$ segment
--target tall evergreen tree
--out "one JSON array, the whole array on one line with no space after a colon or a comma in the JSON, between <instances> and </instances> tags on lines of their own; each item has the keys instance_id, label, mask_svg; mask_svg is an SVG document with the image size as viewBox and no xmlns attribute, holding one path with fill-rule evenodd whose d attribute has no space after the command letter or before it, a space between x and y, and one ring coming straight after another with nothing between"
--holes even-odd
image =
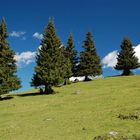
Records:
<instances>
[{"instance_id":1,"label":"tall evergreen tree","mask_svg":"<svg viewBox=\"0 0 140 140\"><path fill-rule=\"evenodd\" d=\"M85 76L85 81L89 80L88 79L88 76L96 76L102 74L102 70L100 62L100 58L97 54L93 39L92 38L92 33L90 32L89 31L86 35L86 40L84 42L84 47L83 45L84 51L81 52L80 57L79 71L79 75L81 76Z\"/></svg>"},{"instance_id":2,"label":"tall evergreen tree","mask_svg":"<svg viewBox=\"0 0 140 140\"><path fill-rule=\"evenodd\" d=\"M118 61L115 67L116 70L123 70L122 76L123 75L130 75L132 74L131 70L140 67L140 62L139 64L138 59L135 55L134 49L132 44L130 40L131 39L125 38L122 42L121 46L121 50L119 54L118 55L117 61L118 59Z\"/></svg>"},{"instance_id":3,"label":"tall evergreen tree","mask_svg":"<svg viewBox=\"0 0 140 140\"><path fill-rule=\"evenodd\" d=\"M77 62L78 64L77 51L75 49L74 40L72 34L69 35L71 36L69 36L66 48L66 57L70 59L71 67L72 75L70 76L76 76L77 70Z\"/></svg>"},{"instance_id":4,"label":"tall evergreen tree","mask_svg":"<svg viewBox=\"0 0 140 140\"><path fill-rule=\"evenodd\" d=\"M68 58L68 54L65 47L64 48L63 46L62 51L64 55L64 59L63 60L65 65L63 66L65 70L63 73L65 75L64 77L65 81L64 79L64 85L67 85L69 82L69 78L73 75L72 70L72 66L69 56Z\"/></svg>"},{"instance_id":5,"label":"tall evergreen tree","mask_svg":"<svg viewBox=\"0 0 140 140\"><path fill-rule=\"evenodd\" d=\"M3 19L0 25L0 95L7 93L11 91L19 89L21 86L20 81L16 74L17 71L16 62L14 58L15 52L11 49L7 40L8 37L6 23L4 19Z\"/></svg>"},{"instance_id":6,"label":"tall evergreen tree","mask_svg":"<svg viewBox=\"0 0 140 140\"><path fill-rule=\"evenodd\" d=\"M63 48L62 44L59 38L56 33L53 19L50 19L48 24L44 31L43 38L41 43L41 47L38 51L36 58L36 61L37 65L35 68L35 73L33 77L31 85L36 87L41 86L45 86L45 91L43 91L47 94L50 94L54 92L52 88L52 87L61 83L64 82L65 73L66 69L65 59L64 55Z\"/></svg>"}]
</instances>

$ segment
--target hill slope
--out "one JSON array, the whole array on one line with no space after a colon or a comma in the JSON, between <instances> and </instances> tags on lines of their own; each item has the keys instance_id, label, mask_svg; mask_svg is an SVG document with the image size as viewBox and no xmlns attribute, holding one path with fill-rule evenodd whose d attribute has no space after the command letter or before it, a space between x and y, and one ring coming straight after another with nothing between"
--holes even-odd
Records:
<instances>
[{"instance_id":1,"label":"hill slope","mask_svg":"<svg viewBox=\"0 0 140 140\"><path fill-rule=\"evenodd\" d=\"M8 100L0 101L0 140L65 140L92 140L94 136L106 133L112 131L117 131L126 134L138 134L140 131L140 120L122 120L118 118L119 113L120 114L128 115L129 113L133 114L140 113L140 76L131 76L129 77L119 77L100 79L94 81L88 82L81 82L73 84L59 88L54 89L59 93L52 95L36 95L31 93L35 91L29 91L25 93L20 93L14 96L14 98ZM80 93L75 95L75 92Z\"/></svg>"}]
</instances>

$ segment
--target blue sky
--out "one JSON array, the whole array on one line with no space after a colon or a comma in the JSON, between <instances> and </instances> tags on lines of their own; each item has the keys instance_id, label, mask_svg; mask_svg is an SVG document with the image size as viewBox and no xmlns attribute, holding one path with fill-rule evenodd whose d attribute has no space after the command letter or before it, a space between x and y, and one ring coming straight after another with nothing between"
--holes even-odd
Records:
<instances>
[{"instance_id":1,"label":"blue sky","mask_svg":"<svg viewBox=\"0 0 140 140\"><path fill-rule=\"evenodd\" d=\"M57 30L57 33L61 39L64 44L66 44L69 33L72 32L74 36L76 49L80 52L84 39L85 41L85 35L87 31L92 31L98 53L104 61L104 71L103 75L105 76L119 74L119 72L115 71L110 65L110 63L114 63L116 57L116 53L111 53L120 49L119 47L121 42L124 37L129 37L133 42L134 46L137 46L137 54L139 58L139 56L140 32L140 0L19 0L14 0L10 1L6 0L2 0L1 3L0 14L0 18L5 17L7 23L9 34L9 41L12 48L17 54L17 58L19 62L18 74L22 81L23 88L19 90L22 90L30 89L29 83L31 80L35 63L33 63L34 57L35 52L40 44L40 40L38 39L43 32L45 26L47 25L49 17L54 17ZM135 72L139 73L139 69ZM103 58L106 56L105 61Z\"/></svg>"}]
</instances>

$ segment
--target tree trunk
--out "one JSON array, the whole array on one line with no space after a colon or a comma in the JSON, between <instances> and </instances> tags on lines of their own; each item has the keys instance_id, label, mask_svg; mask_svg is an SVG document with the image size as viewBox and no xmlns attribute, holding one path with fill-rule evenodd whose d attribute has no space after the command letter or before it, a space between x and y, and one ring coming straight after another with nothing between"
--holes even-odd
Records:
<instances>
[{"instance_id":1,"label":"tree trunk","mask_svg":"<svg viewBox=\"0 0 140 140\"><path fill-rule=\"evenodd\" d=\"M69 79L67 78L65 78L64 85L68 85L69 81Z\"/></svg>"},{"instance_id":2,"label":"tree trunk","mask_svg":"<svg viewBox=\"0 0 140 140\"><path fill-rule=\"evenodd\" d=\"M44 93L43 88L39 88L40 94L43 94Z\"/></svg>"},{"instance_id":3,"label":"tree trunk","mask_svg":"<svg viewBox=\"0 0 140 140\"><path fill-rule=\"evenodd\" d=\"M124 76L128 76L134 74L129 70L131 69L125 69L122 74Z\"/></svg>"},{"instance_id":4,"label":"tree trunk","mask_svg":"<svg viewBox=\"0 0 140 140\"><path fill-rule=\"evenodd\" d=\"M85 81L88 81L89 79L87 75L85 77Z\"/></svg>"},{"instance_id":5,"label":"tree trunk","mask_svg":"<svg viewBox=\"0 0 140 140\"><path fill-rule=\"evenodd\" d=\"M49 85L45 85L45 89L44 93L47 94L53 94L54 93L54 89L53 91L51 84L47 84Z\"/></svg>"}]
</instances>

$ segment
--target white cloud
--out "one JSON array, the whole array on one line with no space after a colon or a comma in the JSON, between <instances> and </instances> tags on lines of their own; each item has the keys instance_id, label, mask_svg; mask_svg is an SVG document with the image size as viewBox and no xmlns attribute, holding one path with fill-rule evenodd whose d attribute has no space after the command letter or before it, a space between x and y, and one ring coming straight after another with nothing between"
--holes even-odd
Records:
<instances>
[{"instance_id":1,"label":"white cloud","mask_svg":"<svg viewBox=\"0 0 140 140\"><path fill-rule=\"evenodd\" d=\"M40 41L43 37L43 35L38 33L39 32L35 32L33 35L33 37L39 39Z\"/></svg>"},{"instance_id":2,"label":"white cloud","mask_svg":"<svg viewBox=\"0 0 140 140\"><path fill-rule=\"evenodd\" d=\"M22 31L16 32L18 31L13 31L8 35L12 37L18 37L16 38L22 37L27 33Z\"/></svg>"},{"instance_id":3,"label":"white cloud","mask_svg":"<svg viewBox=\"0 0 140 140\"><path fill-rule=\"evenodd\" d=\"M104 68L108 67L112 67L113 68L117 63L117 57L118 51L116 50L114 51L113 51L109 53L102 59L102 63ZM136 46L134 46L135 55L138 57L140 63L140 44Z\"/></svg>"},{"instance_id":4,"label":"white cloud","mask_svg":"<svg viewBox=\"0 0 140 140\"><path fill-rule=\"evenodd\" d=\"M134 48L135 51L135 54L138 58L140 63L140 44L135 47L134 46L135 50Z\"/></svg>"},{"instance_id":5,"label":"white cloud","mask_svg":"<svg viewBox=\"0 0 140 140\"><path fill-rule=\"evenodd\" d=\"M26 51L28 52L17 53L14 58L15 58L15 59L17 62L17 66L19 67L23 67L29 64L34 62L35 60L36 52Z\"/></svg>"},{"instance_id":6,"label":"white cloud","mask_svg":"<svg viewBox=\"0 0 140 140\"><path fill-rule=\"evenodd\" d=\"M118 51L116 50L114 51L113 51L108 54L102 59L102 63L104 67L104 68L109 67L114 67L116 65L117 61L117 57Z\"/></svg>"}]
</instances>

